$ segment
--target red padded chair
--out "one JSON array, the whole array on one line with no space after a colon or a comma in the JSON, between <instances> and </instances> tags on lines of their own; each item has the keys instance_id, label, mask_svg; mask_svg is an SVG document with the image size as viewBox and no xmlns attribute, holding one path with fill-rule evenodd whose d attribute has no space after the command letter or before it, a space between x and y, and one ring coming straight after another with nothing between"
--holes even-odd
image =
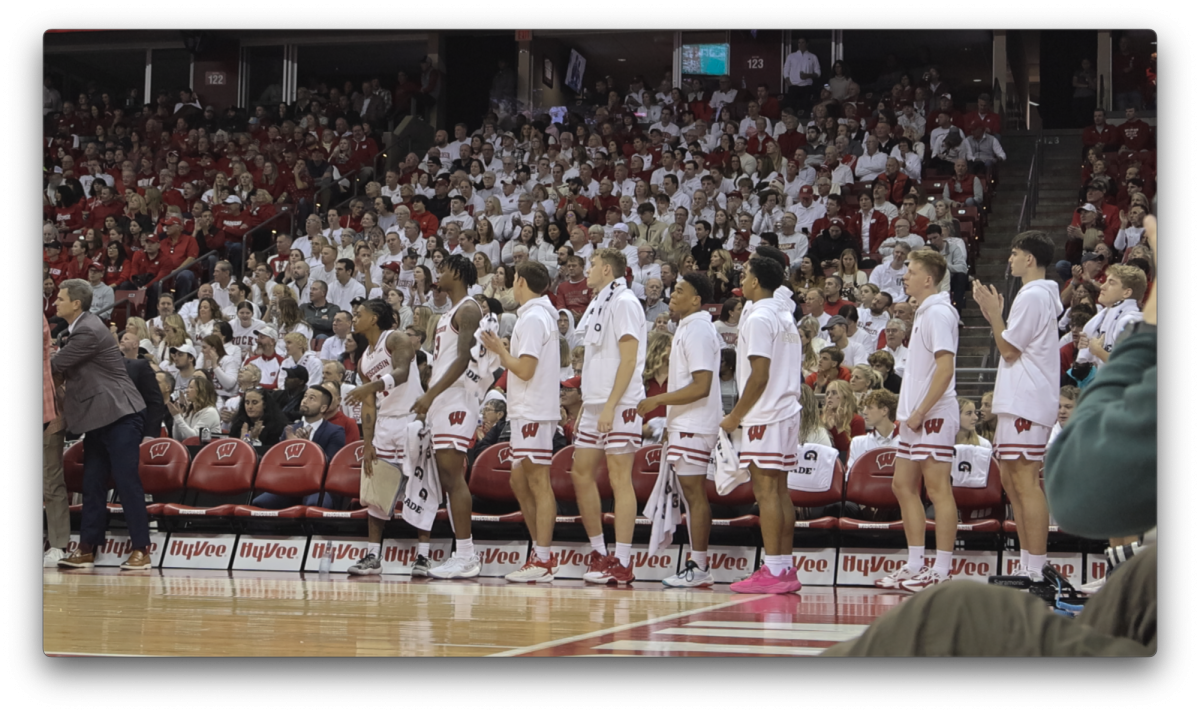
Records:
<instances>
[{"instance_id":1,"label":"red padded chair","mask_svg":"<svg viewBox=\"0 0 1200 714\"><path fill-rule=\"evenodd\" d=\"M705 484L707 498L711 505L734 506L746 506L756 503L751 482L742 483L724 496L719 495L713 480L706 479ZM712 518L712 526L717 527L754 528L759 527L759 517L753 513L729 519Z\"/></svg>"},{"instance_id":2,"label":"red padded chair","mask_svg":"<svg viewBox=\"0 0 1200 714\"><path fill-rule=\"evenodd\" d=\"M550 475L552 487L556 501L575 504L576 498L571 473L575 448L573 445L558 452L552 459ZM608 476L606 459L602 455L597 461L595 477L600 499L607 500L612 498L612 491ZM556 520L560 523L582 523L582 516L558 516Z\"/></svg>"},{"instance_id":3,"label":"red padded chair","mask_svg":"<svg viewBox=\"0 0 1200 714\"><path fill-rule=\"evenodd\" d=\"M184 445L173 439L156 439L141 444L138 474L143 490L146 494L157 495L181 491L185 488L186 478L190 464L190 456ZM148 515L153 516L161 515L163 503L150 503L145 505ZM123 510L120 504L109 504L109 513L121 513Z\"/></svg>"},{"instance_id":4,"label":"red padded chair","mask_svg":"<svg viewBox=\"0 0 1200 714\"><path fill-rule=\"evenodd\" d=\"M325 493L346 498L356 498L360 495L361 468L363 452L363 441L359 440L345 445L334 457L328 465L325 481ZM367 519L367 511L365 507L348 511L331 509L317 506L306 506L305 517L310 519L318 518Z\"/></svg>"},{"instance_id":5,"label":"red padded chair","mask_svg":"<svg viewBox=\"0 0 1200 714\"><path fill-rule=\"evenodd\" d=\"M200 440L198 436L194 437L189 437L183 440L182 444L185 446L200 446Z\"/></svg>"},{"instance_id":6,"label":"red padded chair","mask_svg":"<svg viewBox=\"0 0 1200 714\"><path fill-rule=\"evenodd\" d=\"M957 531L964 532L998 533L1001 529L1001 521L997 518L969 519L965 520L960 517L973 512L1003 508L1003 500L998 461L992 458L990 464L986 487L980 488L953 487L952 491L960 518ZM927 531L935 529L935 521L926 518Z\"/></svg>"},{"instance_id":7,"label":"red padded chair","mask_svg":"<svg viewBox=\"0 0 1200 714\"><path fill-rule=\"evenodd\" d=\"M515 503L517 499L511 487L510 481L512 462L510 443L498 443L487 448L479 455L472 468L468 485L471 494L485 500L507 503ZM481 522L517 523L524 522L523 514L519 509L506 514L492 514L472 513L472 521Z\"/></svg>"},{"instance_id":8,"label":"red padded chair","mask_svg":"<svg viewBox=\"0 0 1200 714\"><path fill-rule=\"evenodd\" d=\"M267 451L259 465L254 490L283 496L300 498L320 493L327 463L325 451L312 441L300 439L283 440ZM280 509L267 509L249 505L236 505L233 509L233 516L245 518L303 518L308 506L298 505Z\"/></svg>"},{"instance_id":9,"label":"red padded chair","mask_svg":"<svg viewBox=\"0 0 1200 714\"><path fill-rule=\"evenodd\" d=\"M1004 519L1002 526L1003 531L1010 534L1017 533L1016 520ZM1049 526L1049 533L1056 534L1061 532L1060 527L1052 523ZM1044 493L1044 470L1039 473L1039 483ZM1011 503L1009 498L1007 492L1003 492L1003 502L1006 506ZM989 473L989 482L991 477Z\"/></svg>"},{"instance_id":10,"label":"red padded chair","mask_svg":"<svg viewBox=\"0 0 1200 714\"><path fill-rule=\"evenodd\" d=\"M792 504L797 507L814 508L824 507L841 503L843 498L843 484L845 480L844 468L839 458L834 460L834 470L829 489L821 493L789 489ZM833 516L826 516L811 520L796 520L795 527L799 529L820 530L838 530L838 518Z\"/></svg>"},{"instance_id":11,"label":"red padded chair","mask_svg":"<svg viewBox=\"0 0 1200 714\"><path fill-rule=\"evenodd\" d=\"M223 439L210 444L198 453L192 463L187 482L189 491L204 494L227 496L249 492L253 487L258 458L253 448L241 439ZM226 517L232 515L237 504L229 503L209 507L191 506L175 503L163 504L159 512L162 516L175 517L179 516L194 517Z\"/></svg>"},{"instance_id":12,"label":"red padded chair","mask_svg":"<svg viewBox=\"0 0 1200 714\"><path fill-rule=\"evenodd\" d=\"M637 512L641 513L653 490L658 477L662 447L656 444L640 448L635 454L631 477L637 503ZM615 514L606 512L603 516L603 522L607 525L615 524ZM641 516L635 518L635 525L650 525L650 519Z\"/></svg>"},{"instance_id":13,"label":"red padded chair","mask_svg":"<svg viewBox=\"0 0 1200 714\"><path fill-rule=\"evenodd\" d=\"M892 479L894 472L895 449L874 449L859 457L851 468L845 487L845 500L866 507L889 509L899 509L899 504L892 490ZM843 516L838 519L839 529L845 531L875 531L882 530L903 532L903 521L868 521Z\"/></svg>"},{"instance_id":14,"label":"red padded chair","mask_svg":"<svg viewBox=\"0 0 1200 714\"><path fill-rule=\"evenodd\" d=\"M83 464L84 442L80 440L64 452L63 461L64 479L68 493L82 493L83 483ZM78 513L82 511L82 504L69 505L69 512ZM106 484L106 489L114 489L115 485L110 474Z\"/></svg>"}]
</instances>

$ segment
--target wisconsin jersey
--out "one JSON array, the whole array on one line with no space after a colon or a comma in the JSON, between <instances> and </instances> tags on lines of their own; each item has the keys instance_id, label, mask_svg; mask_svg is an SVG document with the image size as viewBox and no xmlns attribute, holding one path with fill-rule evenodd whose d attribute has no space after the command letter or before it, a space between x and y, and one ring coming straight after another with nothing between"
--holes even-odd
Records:
<instances>
[{"instance_id":1,"label":"wisconsin jersey","mask_svg":"<svg viewBox=\"0 0 1200 714\"><path fill-rule=\"evenodd\" d=\"M391 389L375 394L378 417L397 417L411 412L414 402L425 393L421 386L415 359L410 362L408 379ZM359 367L364 383L380 380L396 368L386 346L388 338L394 331L388 330L381 333L376 343L367 347L363 354Z\"/></svg>"},{"instance_id":2,"label":"wisconsin jersey","mask_svg":"<svg viewBox=\"0 0 1200 714\"><path fill-rule=\"evenodd\" d=\"M467 295L439 318L435 333L433 358L431 368L430 385L435 384L449 371L450 367L458 358L458 329L453 326L453 317L466 303L475 301ZM465 372L447 390L465 389L468 383Z\"/></svg>"}]
</instances>

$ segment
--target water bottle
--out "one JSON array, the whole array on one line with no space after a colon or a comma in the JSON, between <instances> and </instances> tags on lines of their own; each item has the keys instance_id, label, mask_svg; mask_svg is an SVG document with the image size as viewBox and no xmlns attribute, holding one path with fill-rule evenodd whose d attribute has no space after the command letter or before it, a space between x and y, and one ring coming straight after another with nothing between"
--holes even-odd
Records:
<instances>
[{"instance_id":1,"label":"water bottle","mask_svg":"<svg viewBox=\"0 0 1200 714\"><path fill-rule=\"evenodd\" d=\"M210 443L211 439L211 430L207 427L202 427L199 432L199 440L201 444L206 444Z\"/></svg>"},{"instance_id":2,"label":"water bottle","mask_svg":"<svg viewBox=\"0 0 1200 714\"><path fill-rule=\"evenodd\" d=\"M332 561L333 545L331 541L324 541L324 552L319 567L319 574L324 575L330 574Z\"/></svg>"}]
</instances>

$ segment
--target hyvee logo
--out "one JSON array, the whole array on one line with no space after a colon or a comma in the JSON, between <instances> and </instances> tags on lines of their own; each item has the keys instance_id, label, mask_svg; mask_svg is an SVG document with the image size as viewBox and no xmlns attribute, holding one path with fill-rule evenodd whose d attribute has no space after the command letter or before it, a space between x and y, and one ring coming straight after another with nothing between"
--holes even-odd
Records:
<instances>
[{"instance_id":1,"label":"hyvee logo","mask_svg":"<svg viewBox=\"0 0 1200 714\"><path fill-rule=\"evenodd\" d=\"M195 541L182 541L174 540L169 544L168 555L175 557L181 556L186 560L190 560L194 557L225 557L228 553L228 546L201 540Z\"/></svg>"},{"instance_id":2,"label":"hyvee logo","mask_svg":"<svg viewBox=\"0 0 1200 714\"><path fill-rule=\"evenodd\" d=\"M287 445L284 452L286 460L292 460L297 459L304 453L306 446L306 442L302 441L298 441L297 443Z\"/></svg>"},{"instance_id":3,"label":"hyvee logo","mask_svg":"<svg viewBox=\"0 0 1200 714\"><path fill-rule=\"evenodd\" d=\"M407 548L403 548L395 546L389 546L381 550L381 558L384 562L393 563L398 563L401 565L408 565L415 561L417 554L417 546L412 546ZM447 553L444 548L431 547L429 559L434 562L439 562L446 559Z\"/></svg>"},{"instance_id":4,"label":"hyvee logo","mask_svg":"<svg viewBox=\"0 0 1200 714\"><path fill-rule=\"evenodd\" d=\"M557 555L560 566L582 566L585 561L585 553L578 550L567 548L563 548L558 551Z\"/></svg>"},{"instance_id":5,"label":"hyvee logo","mask_svg":"<svg viewBox=\"0 0 1200 714\"><path fill-rule=\"evenodd\" d=\"M1051 561L1046 561L1065 579L1073 579L1076 575L1076 566L1070 563L1066 564L1055 563ZM1018 559L1012 559L1007 562L1005 567L1006 573L1011 575L1016 571L1020 564ZM1092 577L1100 577L1104 575L1103 568L1099 574Z\"/></svg>"},{"instance_id":6,"label":"hyvee logo","mask_svg":"<svg viewBox=\"0 0 1200 714\"><path fill-rule=\"evenodd\" d=\"M831 568L831 564L829 560L825 558L811 558L807 556L797 556L793 555L792 559L795 568L800 572L817 573L824 573L829 572Z\"/></svg>"},{"instance_id":7,"label":"hyvee logo","mask_svg":"<svg viewBox=\"0 0 1200 714\"><path fill-rule=\"evenodd\" d=\"M737 557L724 554L712 554L709 560L710 570L722 570L747 571L750 567L750 559L745 557Z\"/></svg>"},{"instance_id":8,"label":"hyvee logo","mask_svg":"<svg viewBox=\"0 0 1200 714\"><path fill-rule=\"evenodd\" d=\"M300 554L298 547L272 543L257 544L253 542L242 543L239 552L239 557L245 559L254 558L258 563L265 559L272 560L290 560L298 558Z\"/></svg>"},{"instance_id":9,"label":"hyvee logo","mask_svg":"<svg viewBox=\"0 0 1200 714\"><path fill-rule=\"evenodd\" d=\"M521 553L517 552L507 552L498 548L486 548L485 546L480 554L480 558L483 564L499 563L502 564L519 565L522 557Z\"/></svg>"},{"instance_id":10,"label":"hyvee logo","mask_svg":"<svg viewBox=\"0 0 1200 714\"><path fill-rule=\"evenodd\" d=\"M842 569L847 572L857 572L865 576L875 573L884 572L890 572L898 569L908 561L892 556L861 556L848 554L843 556Z\"/></svg>"},{"instance_id":11,"label":"hyvee logo","mask_svg":"<svg viewBox=\"0 0 1200 714\"><path fill-rule=\"evenodd\" d=\"M228 458L232 456L236 448L237 444L237 440L227 440L227 443L219 444L217 447L216 452L218 460Z\"/></svg>"},{"instance_id":12,"label":"hyvee logo","mask_svg":"<svg viewBox=\"0 0 1200 714\"><path fill-rule=\"evenodd\" d=\"M675 568L674 557L670 555L651 555L645 551L636 552L631 555L631 564L635 567L668 568Z\"/></svg>"},{"instance_id":13,"label":"hyvee logo","mask_svg":"<svg viewBox=\"0 0 1200 714\"><path fill-rule=\"evenodd\" d=\"M105 543L97 549L102 553L118 556L126 556L131 554L133 550L132 541L128 539L120 539L106 538ZM158 544L151 542L149 549L150 554L157 552ZM73 546L77 546L73 542Z\"/></svg>"},{"instance_id":14,"label":"hyvee logo","mask_svg":"<svg viewBox=\"0 0 1200 714\"><path fill-rule=\"evenodd\" d=\"M327 550L331 553L332 560L347 560L357 561L366 555L366 546L351 543L333 544L322 542L316 542L313 546L310 558L317 559L321 559L325 557Z\"/></svg>"},{"instance_id":15,"label":"hyvee logo","mask_svg":"<svg viewBox=\"0 0 1200 714\"><path fill-rule=\"evenodd\" d=\"M149 454L151 459L157 459L162 457L167 454L170 446L170 442L162 441L150 445Z\"/></svg>"}]
</instances>

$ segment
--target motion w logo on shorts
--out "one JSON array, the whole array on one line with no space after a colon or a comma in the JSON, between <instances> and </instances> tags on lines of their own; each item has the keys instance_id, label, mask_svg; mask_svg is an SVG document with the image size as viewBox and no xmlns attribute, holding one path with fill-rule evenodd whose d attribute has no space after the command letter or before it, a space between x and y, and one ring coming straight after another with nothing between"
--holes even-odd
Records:
<instances>
[{"instance_id":1,"label":"motion w logo on shorts","mask_svg":"<svg viewBox=\"0 0 1200 714\"><path fill-rule=\"evenodd\" d=\"M622 412L622 416L625 423L632 423L636 417L637 413L636 409L627 409Z\"/></svg>"},{"instance_id":2,"label":"motion w logo on shorts","mask_svg":"<svg viewBox=\"0 0 1200 714\"><path fill-rule=\"evenodd\" d=\"M1032 427L1031 421L1023 418L1015 418L1014 425L1017 433L1021 433L1029 431Z\"/></svg>"},{"instance_id":3,"label":"motion w logo on shorts","mask_svg":"<svg viewBox=\"0 0 1200 714\"><path fill-rule=\"evenodd\" d=\"M535 438L538 432L539 424L535 422L536 423L530 423L523 425L521 431L523 438L530 439Z\"/></svg>"},{"instance_id":4,"label":"motion w logo on shorts","mask_svg":"<svg viewBox=\"0 0 1200 714\"><path fill-rule=\"evenodd\" d=\"M750 426L747 430L748 439L751 441L756 441L761 440L765 433L766 425L756 425L754 426Z\"/></svg>"},{"instance_id":5,"label":"motion w logo on shorts","mask_svg":"<svg viewBox=\"0 0 1200 714\"><path fill-rule=\"evenodd\" d=\"M940 433L944 420L939 418L940 419L934 419L926 420L923 425L926 432L931 434Z\"/></svg>"},{"instance_id":6,"label":"motion w logo on shorts","mask_svg":"<svg viewBox=\"0 0 1200 714\"><path fill-rule=\"evenodd\" d=\"M464 422L466 414L465 411L458 411L450 413L448 418L450 424L456 426L460 425Z\"/></svg>"}]
</instances>

